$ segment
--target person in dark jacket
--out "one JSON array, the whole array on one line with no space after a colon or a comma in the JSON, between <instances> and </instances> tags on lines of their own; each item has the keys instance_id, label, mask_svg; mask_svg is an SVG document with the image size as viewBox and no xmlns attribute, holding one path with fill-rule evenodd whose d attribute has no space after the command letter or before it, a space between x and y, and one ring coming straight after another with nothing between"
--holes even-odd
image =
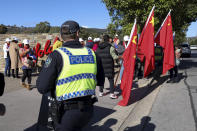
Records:
<instances>
[{"instance_id":1,"label":"person in dark jacket","mask_svg":"<svg viewBox=\"0 0 197 131\"><path fill-rule=\"evenodd\" d=\"M94 41L93 43L92 37L88 37L88 40L85 46L91 49L93 49Z\"/></svg>"},{"instance_id":2,"label":"person in dark jacket","mask_svg":"<svg viewBox=\"0 0 197 131\"><path fill-rule=\"evenodd\" d=\"M103 38L104 42L99 44L98 48L97 49L96 54L101 58L104 70L105 76L106 77L108 78L110 85L110 98L115 99L118 97L114 94L114 60L111 53L112 53L111 48L115 48L109 43L109 37L108 35L104 35ZM100 86L99 89L100 93L99 94L100 97L102 97L104 93L103 92L104 86ZM118 56L117 58L119 58ZM113 55L114 57L114 54Z\"/></svg>"},{"instance_id":3,"label":"person in dark jacket","mask_svg":"<svg viewBox=\"0 0 197 131\"><path fill-rule=\"evenodd\" d=\"M97 56L94 53L91 49L82 46L78 39L79 37L79 26L77 22L73 21L67 21L62 24L61 29L61 36L64 42L61 48L59 48L54 51L49 55L41 72L38 78L36 83L38 91L42 94L47 94L45 98L50 94L55 97L59 104L60 102L62 106L62 110L58 112L60 116L59 121L55 125L55 130L62 131L70 131L79 130L87 124L93 115L93 111L94 109L93 104L94 102L92 98L95 94L96 80L98 86L104 85L104 73L101 59ZM38 119L44 122L37 122L45 126L47 120L46 116L48 108L47 106L47 102L42 102L44 108L41 108L40 116L44 116L44 119Z\"/></svg>"}]
</instances>

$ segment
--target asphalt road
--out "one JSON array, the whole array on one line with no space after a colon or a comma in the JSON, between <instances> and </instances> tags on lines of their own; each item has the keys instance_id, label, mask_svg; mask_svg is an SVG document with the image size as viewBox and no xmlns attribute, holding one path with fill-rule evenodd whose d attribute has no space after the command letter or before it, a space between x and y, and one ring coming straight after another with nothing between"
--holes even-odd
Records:
<instances>
[{"instance_id":1,"label":"asphalt road","mask_svg":"<svg viewBox=\"0 0 197 131\"><path fill-rule=\"evenodd\" d=\"M85 131L99 127L98 129L101 129L101 127L108 127L107 130L134 131L197 131L197 88L197 49L192 52L191 58L183 58L183 59L179 68L179 76L180 80L178 83L170 84L164 83L161 88L157 88L151 93L150 91L150 97L149 96L142 99L136 99L137 97L141 98L140 95L147 91L148 88L134 88L133 93L134 101L131 105L126 108L119 108L119 106L117 111L117 104L121 97L117 100L110 99L108 95L101 98L99 96L99 102L95 104L95 114L93 119L85 129ZM6 78L6 87L4 95L0 99L0 103L3 103L6 108L6 112L4 116L0 116L0 131L20 131L28 128L35 124L37 121L40 106L41 96L36 89L29 91L25 89L20 86L20 79ZM106 87L105 92L109 92L109 84L107 79L104 87ZM32 83L34 86L38 76L34 76ZM140 84L139 80L136 86L143 85L144 81ZM124 114L129 114L128 116L124 116ZM104 123L105 126L99 126ZM112 125L119 127L117 128L113 127ZM111 115L111 118L106 118ZM140 125L140 118L142 122ZM97 89L97 95L98 93L98 87ZM118 89L116 93L119 93ZM155 95L153 98L151 95ZM126 120L121 120L124 118ZM120 124L121 126L117 125Z\"/></svg>"},{"instance_id":2,"label":"asphalt road","mask_svg":"<svg viewBox=\"0 0 197 131\"><path fill-rule=\"evenodd\" d=\"M183 58L180 65L179 70L179 77L180 81L177 83L167 83L163 84L163 87L161 88L150 112L146 125L143 130L144 131L197 131L197 50L192 50L192 54L190 58Z\"/></svg>"},{"instance_id":3,"label":"asphalt road","mask_svg":"<svg viewBox=\"0 0 197 131\"><path fill-rule=\"evenodd\" d=\"M20 83L21 79L13 78L9 77L11 78L6 77L5 80L5 91L2 97L0 97L0 104L4 106L6 110L5 115L1 116L0 117L0 131L21 131L30 127L36 123L38 119L38 117L40 106L41 98L41 94L39 94L36 88L35 88L30 91L21 87ZM109 95L106 95L102 97L97 98L100 100L95 105L95 113L94 117L90 123L89 126L97 122L114 112L113 107L117 105L117 104L121 99L121 97L115 100L109 98ZM104 91L109 93L109 83L107 79L106 80L105 87ZM34 74L32 81L33 86L35 86L36 82L37 76L38 75ZM98 86L96 90L98 96ZM3 108L0 107L0 112ZM22 76L21 72L19 75ZM115 92L118 93L118 90Z\"/></svg>"},{"instance_id":4,"label":"asphalt road","mask_svg":"<svg viewBox=\"0 0 197 131\"><path fill-rule=\"evenodd\" d=\"M190 97L190 101L193 117L193 118L195 122L195 130L197 131L197 50L192 50L192 54L190 58L183 58L182 65L181 69L185 71L184 72L186 76L185 80L184 78L184 83L187 88L188 92L188 94Z\"/></svg>"}]
</instances>

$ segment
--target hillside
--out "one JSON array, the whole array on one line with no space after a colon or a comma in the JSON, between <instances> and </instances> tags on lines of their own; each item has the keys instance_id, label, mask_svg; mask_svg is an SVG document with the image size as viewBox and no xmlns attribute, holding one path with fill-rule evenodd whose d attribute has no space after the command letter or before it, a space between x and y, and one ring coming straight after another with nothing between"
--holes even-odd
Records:
<instances>
[{"instance_id":1,"label":"hillside","mask_svg":"<svg viewBox=\"0 0 197 131\"><path fill-rule=\"evenodd\" d=\"M103 29L95 28L84 28L87 32L92 33L106 33L107 31L107 29Z\"/></svg>"}]
</instances>

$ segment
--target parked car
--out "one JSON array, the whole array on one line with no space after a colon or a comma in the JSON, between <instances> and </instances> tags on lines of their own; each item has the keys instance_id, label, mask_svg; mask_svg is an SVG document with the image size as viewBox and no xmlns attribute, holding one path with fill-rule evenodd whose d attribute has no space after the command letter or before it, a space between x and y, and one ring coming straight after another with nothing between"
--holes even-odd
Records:
<instances>
[{"instance_id":1,"label":"parked car","mask_svg":"<svg viewBox=\"0 0 197 131\"><path fill-rule=\"evenodd\" d=\"M184 56L190 57L191 56L191 52L190 45L186 43L182 44L181 45L181 57L185 57Z\"/></svg>"},{"instance_id":2,"label":"parked car","mask_svg":"<svg viewBox=\"0 0 197 131\"><path fill-rule=\"evenodd\" d=\"M190 49L193 50L197 49L197 45L190 45Z\"/></svg>"}]
</instances>

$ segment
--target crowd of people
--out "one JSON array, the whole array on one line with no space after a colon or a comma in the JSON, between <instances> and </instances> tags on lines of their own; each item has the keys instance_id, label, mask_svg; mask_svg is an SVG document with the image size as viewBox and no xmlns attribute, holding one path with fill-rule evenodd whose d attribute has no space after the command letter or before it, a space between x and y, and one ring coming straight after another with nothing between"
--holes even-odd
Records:
<instances>
[{"instance_id":1,"label":"crowd of people","mask_svg":"<svg viewBox=\"0 0 197 131\"><path fill-rule=\"evenodd\" d=\"M23 72L23 77L22 75L21 85L27 89L31 89L31 81L32 67L37 65L36 64L37 58L36 59L34 51L29 45L29 41L28 39L24 39L21 44L20 42L19 44L19 39L15 37L11 41L10 37L5 39L5 43L3 47L5 62L5 68L4 75L8 77L19 78L19 67ZM83 38L79 38L79 42L80 42L82 46L87 47L91 49L95 52L99 52L98 55L101 56L103 63L105 63L105 56L107 55L99 51L104 50L106 45L110 46L109 52L108 52L112 58L109 64L111 66L109 67L104 64L104 70L114 72L114 67L114 63L119 65L120 66L121 64L120 75L120 83L124 68L122 62L122 54L123 54L129 40L129 36L127 35L124 36L122 41L119 40L117 33L114 38L111 37L107 35L103 36L103 38L99 38L99 37L93 39L90 35L87 39L88 40L83 40ZM177 68L180 63L181 49L177 47L175 47L175 67L170 70L169 72L170 76L170 80L166 82L171 83L178 81L177 80L178 68ZM114 78L112 73L109 77L107 72L106 74L106 78L107 77L110 83L111 92L113 93L112 89L114 84L113 85ZM55 43L58 44L54 49L58 48L62 46L62 42L60 40ZM103 96L104 95L103 91L103 87L100 87L100 91L99 96ZM28 79L28 83L26 85L25 81L26 77ZM110 95L113 96L115 95Z\"/></svg>"},{"instance_id":2,"label":"crowd of people","mask_svg":"<svg viewBox=\"0 0 197 131\"><path fill-rule=\"evenodd\" d=\"M62 24L60 33L61 37L53 44L53 51L47 58L37 79L36 86L39 92L43 95L38 122L40 127L41 126L49 127L48 122L48 117L50 113L53 121L52 127L55 129L66 130L71 130L80 129L88 123L93 114L93 104L97 101L91 96L95 96L95 87L99 85L99 97L106 95L104 88L105 78L108 79L110 86L110 93L109 97L112 99L117 99L118 97L114 92L115 65L120 66L120 83L124 69L123 62L123 54L128 45L129 40L129 36L125 35L121 41L116 34L114 38L113 38L108 35L103 35L102 38L96 38L88 37L86 42L81 37L80 39L79 32L80 28L78 23L74 21L67 21ZM18 45L19 39L17 38L9 39L11 38L6 38L4 46L3 46L5 62L6 62L4 75L7 77L19 78L19 67L23 72L21 79L21 84L23 88L31 89L31 84L32 68L36 65L37 59L35 55L35 51L30 47L30 42L28 39L24 39L20 45ZM176 49L175 53L176 58L176 65L170 72L170 82L173 77L177 77L177 67L180 62L180 50ZM49 109L48 104L56 108L54 109ZM49 103L54 99L56 100L50 104ZM175 75L173 75L173 70L175 70ZM27 77L27 85L25 82Z\"/></svg>"},{"instance_id":3,"label":"crowd of people","mask_svg":"<svg viewBox=\"0 0 197 131\"><path fill-rule=\"evenodd\" d=\"M21 78L21 85L29 90L31 89L31 81L32 67L35 65L36 61L36 57L34 52L32 48L31 49L29 44L30 44L28 39L24 39L20 45L20 47L18 43L19 43L19 39L15 37L11 40L10 38L6 38L5 43L3 47L5 62L5 69L4 74L6 77L19 78L19 70L20 68L23 72L23 74ZM27 77L27 83L26 85L25 81Z\"/></svg>"},{"instance_id":4,"label":"crowd of people","mask_svg":"<svg viewBox=\"0 0 197 131\"><path fill-rule=\"evenodd\" d=\"M36 66L37 59L35 55L35 51L31 48L30 47L30 42L28 39L24 39L23 41L19 43L20 39L19 39L15 37L13 39L7 38L5 39L5 43L3 47L5 62L5 69L4 74L6 77L19 78L19 70L23 70L23 74L21 78L21 83L22 87L24 87L30 90L31 88L31 78L32 70L33 66ZM104 68L105 74L105 75L108 79L110 83L110 86L111 98L117 98L117 96L115 96L113 92L114 86L114 63L118 65L121 65L122 60L122 55L124 51L129 40L129 36L124 36L123 42L118 39L118 35L116 34L114 38L114 39L108 35L104 35L103 38L101 38L97 37L93 39L90 35L87 39L88 40L83 40L83 38L79 38L79 42L80 42L82 46L92 49L97 55L101 56ZM62 40L61 42L59 38L58 40L53 47L54 50L62 46ZM104 95L103 91L103 87L104 86L100 87L100 91L99 96L103 96ZM123 70L123 66L120 72L120 77L122 76ZM27 83L26 85L25 81L27 77ZM107 56L108 54L108 58L104 58ZM106 59L108 59L107 61L106 63ZM104 51L104 53L101 52Z\"/></svg>"}]
</instances>

